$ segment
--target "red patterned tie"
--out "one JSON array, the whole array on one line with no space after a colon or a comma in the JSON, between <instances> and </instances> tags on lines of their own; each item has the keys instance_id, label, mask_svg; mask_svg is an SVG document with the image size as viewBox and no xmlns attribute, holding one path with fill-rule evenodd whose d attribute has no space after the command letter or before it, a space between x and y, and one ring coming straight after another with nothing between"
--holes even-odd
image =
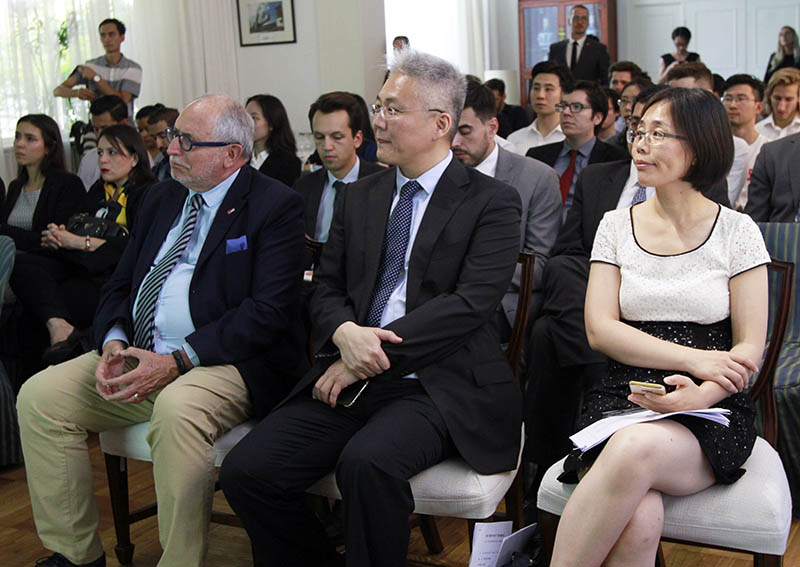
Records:
<instances>
[{"instance_id":1,"label":"red patterned tie","mask_svg":"<svg viewBox=\"0 0 800 567\"><path fill-rule=\"evenodd\" d=\"M570 156L570 161L567 167L560 177L560 189L562 197L562 204L564 204L570 188L571 187L575 169L577 150L570 150L569 154Z\"/></svg>"}]
</instances>

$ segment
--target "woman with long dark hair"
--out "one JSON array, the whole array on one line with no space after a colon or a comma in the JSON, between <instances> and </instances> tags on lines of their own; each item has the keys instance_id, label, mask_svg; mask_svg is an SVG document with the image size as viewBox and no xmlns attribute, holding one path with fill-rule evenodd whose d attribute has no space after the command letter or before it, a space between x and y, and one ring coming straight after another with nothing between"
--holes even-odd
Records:
<instances>
[{"instance_id":1,"label":"woman with long dark hair","mask_svg":"<svg viewBox=\"0 0 800 567\"><path fill-rule=\"evenodd\" d=\"M279 180L291 187L300 175L302 164L297 155L296 143L284 105L277 97L265 94L259 94L248 98L246 104L246 110L254 120L254 147L251 165L264 174Z\"/></svg>"},{"instance_id":2,"label":"woman with long dark hair","mask_svg":"<svg viewBox=\"0 0 800 567\"><path fill-rule=\"evenodd\" d=\"M80 178L66 171L63 145L59 127L53 119L43 114L31 114L19 118L15 132L14 151L18 166L18 176L9 185L5 200L0 209L0 234L12 237L18 252L39 248L41 233L50 222L62 224L82 206L86 194Z\"/></svg>"},{"instance_id":3,"label":"woman with long dark hair","mask_svg":"<svg viewBox=\"0 0 800 567\"><path fill-rule=\"evenodd\" d=\"M98 161L101 177L85 195L84 211L88 214L70 231L65 224L49 223L40 235L41 249L18 257L11 279L11 286L27 313L46 326L50 336L50 346L43 355L43 362L56 365L76 354L80 344L80 328L89 326L99 298L100 288L114 270L127 242L127 235L135 220L137 208L147 189L154 181L144 143L135 129L126 125L114 125L104 129L97 146ZM94 236L79 232L93 221L103 226Z\"/></svg>"}]
</instances>

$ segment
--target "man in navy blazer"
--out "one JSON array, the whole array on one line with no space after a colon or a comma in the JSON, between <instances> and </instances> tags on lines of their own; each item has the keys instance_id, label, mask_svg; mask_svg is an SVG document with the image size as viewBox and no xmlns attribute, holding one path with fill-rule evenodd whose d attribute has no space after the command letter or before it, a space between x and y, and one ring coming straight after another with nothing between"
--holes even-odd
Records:
<instances>
[{"instance_id":1,"label":"man in navy blazer","mask_svg":"<svg viewBox=\"0 0 800 567\"><path fill-rule=\"evenodd\" d=\"M347 566L404 565L409 541L408 517L415 507L408 479L456 452L478 472L487 474L514 469L519 451L521 420L521 394L502 352L491 318L509 286L519 254L521 198L513 188L461 164L449 149L464 102L465 79L451 64L430 55L405 50L394 56L390 77L379 93L373 119L380 161L397 166L349 185L335 213L316 279L318 285L311 302L317 363L286 400L228 454L219 477L227 499L246 527L258 557L266 564L287 566L332 565L342 562L315 516L304 505L304 490L333 469L343 498Z\"/></svg>"},{"instance_id":2,"label":"man in navy blazer","mask_svg":"<svg viewBox=\"0 0 800 567\"><path fill-rule=\"evenodd\" d=\"M142 203L125 252L103 292L93 325L99 350L38 373L23 386L18 403L22 439L34 516L43 545L56 553L38 566L105 565L86 447L86 433L151 420L148 438L154 467L160 541L164 551L158 565L203 565L215 478L213 442L227 430L254 415L262 416L289 391L307 365L297 320L297 303L304 251L302 200L294 191L247 166L253 149L253 122L240 103L223 95L200 97L185 108L168 134L172 179L154 186Z\"/></svg>"},{"instance_id":3,"label":"man in navy blazer","mask_svg":"<svg viewBox=\"0 0 800 567\"><path fill-rule=\"evenodd\" d=\"M602 85L607 85L610 59L605 45L587 36L586 32L589 25L589 10L584 6L579 4L572 7L570 15L571 32L571 38L551 44L548 55L548 60L569 68L574 79L596 81Z\"/></svg>"}]
</instances>

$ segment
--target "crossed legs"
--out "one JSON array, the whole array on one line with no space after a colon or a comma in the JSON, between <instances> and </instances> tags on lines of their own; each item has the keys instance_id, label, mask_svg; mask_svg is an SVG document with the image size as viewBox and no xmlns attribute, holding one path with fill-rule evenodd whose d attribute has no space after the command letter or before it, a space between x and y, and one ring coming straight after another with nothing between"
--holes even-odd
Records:
<instances>
[{"instance_id":1,"label":"crossed legs","mask_svg":"<svg viewBox=\"0 0 800 567\"><path fill-rule=\"evenodd\" d=\"M663 525L663 506L661 494L686 495L698 492L715 483L713 472L694 435L682 425L669 419L627 427L613 435L593 465L581 480L567 503L560 521L551 565L555 567L574 566L636 566L653 564Z\"/></svg>"}]
</instances>

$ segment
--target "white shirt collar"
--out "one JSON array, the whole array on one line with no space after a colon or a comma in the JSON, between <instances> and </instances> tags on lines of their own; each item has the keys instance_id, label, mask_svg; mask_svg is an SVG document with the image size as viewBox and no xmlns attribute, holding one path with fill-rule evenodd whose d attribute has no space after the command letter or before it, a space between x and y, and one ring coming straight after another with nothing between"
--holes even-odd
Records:
<instances>
[{"instance_id":1,"label":"white shirt collar","mask_svg":"<svg viewBox=\"0 0 800 567\"><path fill-rule=\"evenodd\" d=\"M497 164L499 153L499 146L495 143L493 149L482 162L475 166L475 169L491 177L495 177Z\"/></svg>"},{"instance_id":2,"label":"white shirt collar","mask_svg":"<svg viewBox=\"0 0 800 567\"><path fill-rule=\"evenodd\" d=\"M453 158L452 150L448 152L444 159L419 176L416 180L422 187L428 195L432 194L441 177ZM399 167L396 167L396 190L400 191L404 184L412 179L403 176Z\"/></svg>"},{"instance_id":3,"label":"white shirt collar","mask_svg":"<svg viewBox=\"0 0 800 567\"><path fill-rule=\"evenodd\" d=\"M360 167L360 162L358 156L356 156L356 160L353 166L345 176L341 180L335 177L330 170L326 170L327 172L327 176L328 184L331 185L336 181L341 181L345 183L351 183L357 181Z\"/></svg>"}]
</instances>

